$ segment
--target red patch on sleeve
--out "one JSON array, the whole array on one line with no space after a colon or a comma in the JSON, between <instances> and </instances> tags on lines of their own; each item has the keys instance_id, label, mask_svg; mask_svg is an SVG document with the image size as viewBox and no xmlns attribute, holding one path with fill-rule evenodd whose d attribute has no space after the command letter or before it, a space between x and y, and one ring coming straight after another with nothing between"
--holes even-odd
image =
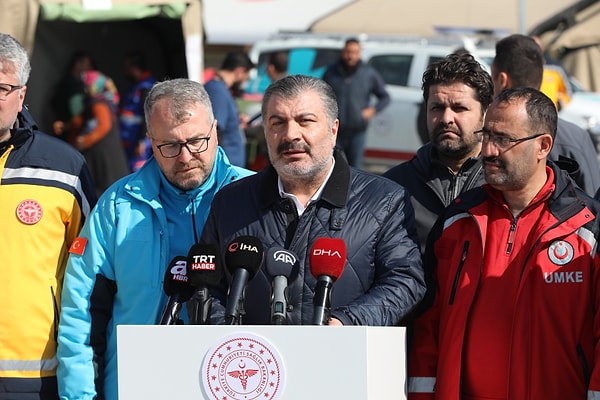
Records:
<instances>
[{"instance_id":1,"label":"red patch on sleeve","mask_svg":"<svg viewBox=\"0 0 600 400\"><path fill-rule=\"evenodd\" d=\"M80 237L77 237L73 242L69 249L69 252L74 254L83 255L84 252L88 241L88 239Z\"/></svg>"}]
</instances>

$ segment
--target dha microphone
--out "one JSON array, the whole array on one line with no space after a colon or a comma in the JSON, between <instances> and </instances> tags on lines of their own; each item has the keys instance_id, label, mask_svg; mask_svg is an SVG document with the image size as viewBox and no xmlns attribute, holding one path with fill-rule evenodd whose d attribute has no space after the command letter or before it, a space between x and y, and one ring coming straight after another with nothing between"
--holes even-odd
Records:
<instances>
[{"instance_id":1,"label":"dha microphone","mask_svg":"<svg viewBox=\"0 0 600 400\"><path fill-rule=\"evenodd\" d=\"M244 307L244 298L245 288L247 284L256 274L260 268L263 257L263 247L259 239L253 236L240 236L233 240L228 246L225 255L225 263L228 270L233 276L229 289L225 314L225 322L229 325L241 325L241 317L245 314Z\"/></svg>"},{"instance_id":2,"label":"dha microphone","mask_svg":"<svg viewBox=\"0 0 600 400\"><path fill-rule=\"evenodd\" d=\"M341 276L346 262L346 248L345 243L342 239L330 238L320 238L315 241L310 253L310 269L311 273L317 280L313 301L314 310L312 321L313 325L328 325L331 315L331 296L334 282Z\"/></svg>"},{"instance_id":3,"label":"dha microphone","mask_svg":"<svg viewBox=\"0 0 600 400\"><path fill-rule=\"evenodd\" d=\"M286 324L287 300L287 290L288 280L294 269L298 270L298 260L296 255L289 250L277 247L268 249L265 267L268 274L273 277L272 284L271 315L271 322L275 325L282 325Z\"/></svg>"},{"instance_id":4,"label":"dha microphone","mask_svg":"<svg viewBox=\"0 0 600 400\"><path fill-rule=\"evenodd\" d=\"M190 284L195 290L194 294L188 302L188 315L190 320L190 324L197 325L206 325L212 304L212 300L209 294L209 288L217 285L221 279L222 273L222 264L219 251L216 245L207 244L203 245L199 244L194 244L190 249L187 260L187 274Z\"/></svg>"},{"instance_id":5,"label":"dha microphone","mask_svg":"<svg viewBox=\"0 0 600 400\"><path fill-rule=\"evenodd\" d=\"M160 325L173 325L178 323L180 311L183 303L190 299L195 289L190 285L186 274L187 262L187 258L183 256L177 256L172 259L167 268L164 279L163 286L164 291L169 297L168 302L163 310L160 322Z\"/></svg>"}]
</instances>

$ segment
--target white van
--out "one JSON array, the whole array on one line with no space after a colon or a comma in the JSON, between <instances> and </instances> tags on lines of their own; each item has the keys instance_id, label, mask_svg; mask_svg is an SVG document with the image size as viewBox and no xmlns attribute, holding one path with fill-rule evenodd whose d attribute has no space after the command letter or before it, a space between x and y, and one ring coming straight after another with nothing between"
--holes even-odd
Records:
<instances>
[{"instance_id":1,"label":"white van","mask_svg":"<svg viewBox=\"0 0 600 400\"><path fill-rule=\"evenodd\" d=\"M483 65L489 65L493 56L493 48L482 48L469 39L422 38L413 36L373 37L359 37L362 48L362 59L377 69L383 78L391 98L391 104L371 120L368 128L364 162L364 168L373 172L382 172L399 163L412 158L416 151L427 139L427 133L418 129L418 116L422 101L421 80L427 65L460 48L466 48L478 58ZM250 57L257 67L245 89L247 96L258 98L271 82L266 73L266 65L269 53L287 50L289 59L288 66L288 74L302 74L321 77L327 67L338 59L348 35L281 34L274 37L256 42L249 53Z\"/></svg>"},{"instance_id":2,"label":"white van","mask_svg":"<svg viewBox=\"0 0 600 400\"><path fill-rule=\"evenodd\" d=\"M494 56L496 37L485 34L477 35L436 37L430 38L411 36L358 36L362 47L362 59L379 71L383 78L391 98L390 105L370 121L367 135L364 164L365 169L377 173L382 172L399 163L412 158L416 151L428 138L426 127L419 123L419 113L422 101L422 75L428 65L461 48L468 50L482 65L488 72ZM246 88L246 93L258 99L271 82L266 73L266 65L269 53L287 50L289 57L288 74L302 74L321 77L328 65L337 60L348 35L320 35L308 33L295 34L280 34L268 39L256 42L250 51L250 57L257 67ZM562 117L588 129L590 118L582 118L581 113L590 111L579 103L583 97L573 101L578 107L568 107L560 113ZM596 106L600 95L592 93ZM600 109L596 109L599 115L598 121L600 125Z\"/></svg>"}]
</instances>

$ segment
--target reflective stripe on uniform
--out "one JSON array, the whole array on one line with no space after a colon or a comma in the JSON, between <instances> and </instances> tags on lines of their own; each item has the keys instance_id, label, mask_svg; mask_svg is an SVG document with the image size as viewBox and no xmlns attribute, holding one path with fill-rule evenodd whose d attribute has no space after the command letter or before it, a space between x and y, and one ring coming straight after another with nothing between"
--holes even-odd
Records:
<instances>
[{"instance_id":1,"label":"reflective stripe on uniform","mask_svg":"<svg viewBox=\"0 0 600 400\"><path fill-rule=\"evenodd\" d=\"M58 358L54 357L50 359L40 360L0 360L0 371L51 371L55 369L58 364L57 359Z\"/></svg>"},{"instance_id":2,"label":"reflective stripe on uniform","mask_svg":"<svg viewBox=\"0 0 600 400\"><path fill-rule=\"evenodd\" d=\"M408 379L408 393L434 393L435 386L436 382L436 377L412 377Z\"/></svg>"},{"instance_id":3,"label":"reflective stripe on uniform","mask_svg":"<svg viewBox=\"0 0 600 400\"><path fill-rule=\"evenodd\" d=\"M587 395L587 400L600 400L600 392L598 391L594 391L588 390Z\"/></svg>"},{"instance_id":4,"label":"reflective stripe on uniform","mask_svg":"<svg viewBox=\"0 0 600 400\"><path fill-rule=\"evenodd\" d=\"M91 209L90 205L86 196L82 189L81 183L79 176L54 170L49 170L37 168L22 167L17 169L9 168L5 168L2 174L2 179L17 179L21 178L26 179L31 179L53 181L60 182L72 188L78 192L82 202L81 206L83 215L87 217Z\"/></svg>"}]
</instances>

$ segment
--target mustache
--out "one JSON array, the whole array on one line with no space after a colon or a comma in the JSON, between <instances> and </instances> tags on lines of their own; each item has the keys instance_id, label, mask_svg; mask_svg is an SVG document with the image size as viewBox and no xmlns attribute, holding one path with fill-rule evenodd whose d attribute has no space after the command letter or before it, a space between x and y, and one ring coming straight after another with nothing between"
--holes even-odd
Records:
<instances>
[{"instance_id":1,"label":"mustache","mask_svg":"<svg viewBox=\"0 0 600 400\"><path fill-rule=\"evenodd\" d=\"M506 165L505 165L504 161L496 157L483 157L482 159L483 163L495 164L497 166L503 168L505 168Z\"/></svg>"},{"instance_id":2,"label":"mustache","mask_svg":"<svg viewBox=\"0 0 600 400\"><path fill-rule=\"evenodd\" d=\"M277 148L277 152L280 154L286 151L303 151L309 154L311 153L310 148L306 143L296 142L282 142Z\"/></svg>"},{"instance_id":3,"label":"mustache","mask_svg":"<svg viewBox=\"0 0 600 400\"><path fill-rule=\"evenodd\" d=\"M458 128L454 125L450 125L441 123L435 127L433 131L433 135L438 135L444 132L450 132L454 133L458 135L460 132Z\"/></svg>"}]
</instances>

